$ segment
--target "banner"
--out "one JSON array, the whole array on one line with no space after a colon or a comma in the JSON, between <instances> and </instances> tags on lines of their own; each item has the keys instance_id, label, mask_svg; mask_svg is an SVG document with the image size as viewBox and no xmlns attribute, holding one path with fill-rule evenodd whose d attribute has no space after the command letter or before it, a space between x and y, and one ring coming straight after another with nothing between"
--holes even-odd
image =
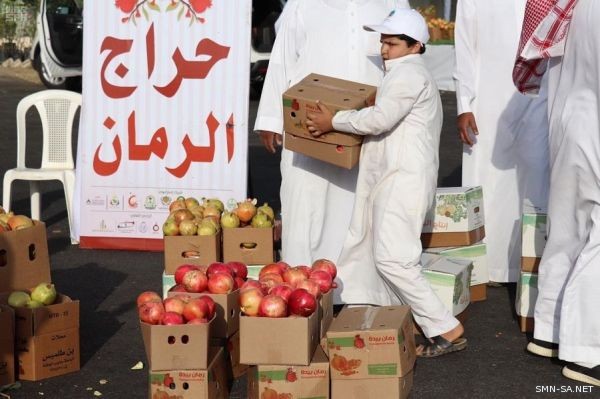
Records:
<instances>
[{"instance_id":1,"label":"banner","mask_svg":"<svg viewBox=\"0 0 600 399\"><path fill-rule=\"evenodd\" d=\"M74 234L83 247L149 249L162 249L162 225L168 214L168 206L177 196L242 200L246 197L251 10L251 0L113 0L86 2L84 12L83 104L81 113L77 154L77 173L74 203Z\"/></svg>"}]
</instances>

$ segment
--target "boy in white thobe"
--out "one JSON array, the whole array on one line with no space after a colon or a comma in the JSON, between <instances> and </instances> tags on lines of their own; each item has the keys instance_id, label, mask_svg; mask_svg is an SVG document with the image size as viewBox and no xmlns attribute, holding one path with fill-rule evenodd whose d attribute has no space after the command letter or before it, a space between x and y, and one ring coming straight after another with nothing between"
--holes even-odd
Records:
<instances>
[{"instance_id":1,"label":"boy in white thobe","mask_svg":"<svg viewBox=\"0 0 600 399\"><path fill-rule=\"evenodd\" d=\"M433 200L437 182L439 141L442 123L442 107L438 89L421 56L429 36L426 23L416 10L400 9L395 11L381 24L364 28L381 33L381 54L385 64L386 74L376 96L375 105L356 111L339 111L334 117L326 107L319 105L323 113L309 113L307 125L314 137L333 129L365 136L361 151L355 205L350 229L338 264L339 288L336 292L344 303L363 303L383 305L402 302L410 305L415 319L429 339L421 348L421 356L432 357L466 348L466 340L462 337L463 327L442 304L423 275L420 260L422 250L420 236L425 215Z\"/></svg>"},{"instance_id":2,"label":"boy in white thobe","mask_svg":"<svg viewBox=\"0 0 600 399\"><path fill-rule=\"evenodd\" d=\"M539 76L545 71L548 57L552 57L549 70L549 102L551 175L548 214L548 239L539 268L538 295L535 307L534 340L526 347L529 351L542 356L559 358L569 362L563 369L563 376L600 387L600 317L598 317L600 269L600 61L597 57L600 52L600 3L596 0L529 0L522 38L523 48L515 65L514 80L521 91L536 93L539 86Z\"/></svg>"}]
</instances>

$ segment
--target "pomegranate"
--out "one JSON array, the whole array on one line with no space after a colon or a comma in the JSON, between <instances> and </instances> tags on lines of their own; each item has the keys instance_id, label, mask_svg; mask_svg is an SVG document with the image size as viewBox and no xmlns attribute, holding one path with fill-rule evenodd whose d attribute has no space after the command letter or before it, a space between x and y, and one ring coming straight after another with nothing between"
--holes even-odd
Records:
<instances>
[{"instance_id":1,"label":"pomegranate","mask_svg":"<svg viewBox=\"0 0 600 399\"><path fill-rule=\"evenodd\" d=\"M257 316L259 311L259 307L262 300L264 296L260 288L248 288L240 292L239 302L241 311L248 316Z\"/></svg>"},{"instance_id":2,"label":"pomegranate","mask_svg":"<svg viewBox=\"0 0 600 399\"><path fill-rule=\"evenodd\" d=\"M197 231L197 235L202 236L213 236L217 234L218 230L217 228L209 224L202 224L202 223L198 226Z\"/></svg>"},{"instance_id":3,"label":"pomegranate","mask_svg":"<svg viewBox=\"0 0 600 399\"><path fill-rule=\"evenodd\" d=\"M169 289L169 292L188 292L183 285L184 284L178 284Z\"/></svg>"},{"instance_id":4,"label":"pomegranate","mask_svg":"<svg viewBox=\"0 0 600 399\"><path fill-rule=\"evenodd\" d=\"M276 263L270 263L272 264L268 264L261 268L260 272L259 273L259 279L265 274L270 273L274 273L282 275L284 271L280 265Z\"/></svg>"},{"instance_id":5,"label":"pomegranate","mask_svg":"<svg viewBox=\"0 0 600 399\"><path fill-rule=\"evenodd\" d=\"M261 394L261 399L278 399L278 392L274 390L267 387L265 387L265 389Z\"/></svg>"},{"instance_id":6,"label":"pomegranate","mask_svg":"<svg viewBox=\"0 0 600 399\"><path fill-rule=\"evenodd\" d=\"M137 298L137 305L138 307L145 303L150 302L161 302L162 304L162 299L160 295L159 295L155 292L149 291L148 291L141 293Z\"/></svg>"},{"instance_id":7,"label":"pomegranate","mask_svg":"<svg viewBox=\"0 0 600 399\"><path fill-rule=\"evenodd\" d=\"M265 203L257 209L257 213L261 213L265 214L272 222L275 218L275 215L273 209L267 204L269 203Z\"/></svg>"},{"instance_id":8,"label":"pomegranate","mask_svg":"<svg viewBox=\"0 0 600 399\"><path fill-rule=\"evenodd\" d=\"M310 273L312 272L312 269L309 267L305 265L299 265L293 268L301 271L301 272L305 274L307 279L310 277Z\"/></svg>"},{"instance_id":9,"label":"pomegranate","mask_svg":"<svg viewBox=\"0 0 600 399\"><path fill-rule=\"evenodd\" d=\"M284 280L281 274L275 273L266 273L259 277L259 282L261 282L261 283L265 280L273 280L278 283L282 283L285 281Z\"/></svg>"},{"instance_id":10,"label":"pomegranate","mask_svg":"<svg viewBox=\"0 0 600 399\"><path fill-rule=\"evenodd\" d=\"M44 283L40 283L32 290L31 295L31 300L39 302L46 306L54 303L57 297L57 293L54 284Z\"/></svg>"},{"instance_id":11,"label":"pomegranate","mask_svg":"<svg viewBox=\"0 0 600 399\"><path fill-rule=\"evenodd\" d=\"M163 303L166 312L169 313L173 313L182 314L185 306L185 302L179 297L169 297L164 300Z\"/></svg>"},{"instance_id":12,"label":"pomegranate","mask_svg":"<svg viewBox=\"0 0 600 399\"><path fill-rule=\"evenodd\" d=\"M316 281L312 280L304 280L299 283L295 288L301 288L305 289L314 296L318 299L321 295L321 292L319 284Z\"/></svg>"},{"instance_id":13,"label":"pomegranate","mask_svg":"<svg viewBox=\"0 0 600 399\"><path fill-rule=\"evenodd\" d=\"M33 227L33 221L29 218L23 215L13 215L8 218L7 223L11 230L18 230L26 228Z\"/></svg>"},{"instance_id":14,"label":"pomegranate","mask_svg":"<svg viewBox=\"0 0 600 399\"><path fill-rule=\"evenodd\" d=\"M31 301L31 298L29 294L25 292L21 291L14 291L9 295L8 299L8 303L11 307L16 308L20 307L24 307L28 304L27 303Z\"/></svg>"},{"instance_id":15,"label":"pomegranate","mask_svg":"<svg viewBox=\"0 0 600 399\"><path fill-rule=\"evenodd\" d=\"M361 338L359 334L356 334L354 340L354 347L360 349L361 349L365 347L365 343L363 338Z\"/></svg>"},{"instance_id":16,"label":"pomegranate","mask_svg":"<svg viewBox=\"0 0 600 399\"><path fill-rule=\"evenodd\" d=\"M230 276L234 277L234 271L226 264L219 262L214 262L209 265L207 269L206 273L209 278L213 276L214 274L223 273L229 274Z\"/></svg>"},{"instance_id":17,"label":"pomegranate","mask_svg":"<svg viewBox=\"0 0 600 399\"><path fill-rule=\"evenodd\" d=\"M212 198L210 199L205 199L205 206L211 206L218 210L221 214L224 210L224 205L222 201L218 199Z\"/></svg>"},{"instance_id":18,"label":"pomegranate","mask_svg":"<svg viewBox=\"0 0 600 399\"><path fill-rule=\"evenodd\" d=\"M285 299L279 296L275 295L267 295L261 300L259 307L259 316L265 317L278 318L287 316L287 305Z\"/></svg>"},{"instance_id":19,"label":"pomegranate","mask_svg":"<svg viewBox=\"0 0 600 399\"><path fill-rule=\"evenodd\" d=\"M196 265L188 264L183 264L179 266L178 266L174 274L174 276L176 284L182 284L183 282L183 278L186 272L192 270L198 270L198 268Z\"/></svg>"},{"instance_id":20,"label":"pomegranate","mask_svg":"<svg viewBox=\"0 0 600 399\"><path fill-rule=\"evenodd\" d=\"M251 288L259 288L259 290L262 286L260 282L256 280L250 279L244 282L244 283L240 288L239 286L240 291Z\"/></svg>"},{"instance_id":21,"label":"pomegranate","mask_svg":"<svg viewBox=\"0 0 600 399\"><path fill-rule=\"evenodd\" d=\"M244 286L245 281L241 278L239 277L235 277L234 279L235 283L234 290L239 289L243 284Z\"/></svg>"},{"instance_id":22,"label":"pomegranate","mask_svg":"<svg viewBox=\"0 0 600 399\"><path fill-rule=\"evenodd\" d=\"M172 216L174 221L179 225L180 225L182 221L187 220L193 221L194 220L194 216L191 212L191 211L185 208L181 209L178 209L171 213L171 217Z\"/></svg>"},{"instance_id":23,"label":"pomegranate","mask_svg":"<svg viewBox=\"0 0 600 399\"><path fill-rule=\"evenodd\" d=\"M286 381L291 382L295 382L297 379L297 375L295 371L291 367L287 369L286 377Z\"/></svg>"},{"instance_id":24,"label":"pomegranate","mask_svg":"<svg viewBox=\"0 0 600 399\"><path fill-rule=\"evenodd\" d=\"M163 315L163 316L161 320L161 324L166 325L177 325L184 324L184 320L181 314L173 312L166 311Z\"/></svg>"},{"instance_id":25,"label":"pomegranate","mask_svg":"<svg viewBox=\"0 0 600 399\"><path fill-rule=\"evenodd\" d=\"M295 268L291 268L286 270L283 274L283 280L288 283L292 286L295 287L301 282L308 279L308 277L302 270Z\"/></svg>"},{"instance_id":26,"label":"pomegranate","mask_svg":"<svg viewBox=\"0 0 600 399\"><path fill-rule=\"evenodd\" d=\"M339 371L343 371L348 369L348 363L347 359L343 356L340 356L334 353L333 356L330 361L331 367Z\"/></svg>"},{"instance_id":27,"label":"pomegranate","mask_svg":"<svg viewBox=\"0 0 600 399\"><path fill-rule=\"evenodd\" d=\"M194 209L199 207L200 205L199 201L195 198L191 197L189 197L184 200L184 201L186 208L190 210Z\"/></svg>"},{"instance_id":28,"label":"pomegranate","mask_svg":"<svg viewBox=\"0 0 600 399\"><path fill-rule=\"evenodd\" d=\"M183 317L187 320L192 320L198 318L204 318L208 319L209 311L208 305L205 301L198 298L193 298L185 305L183 313Z\"/></svg>"},{"instance_id":29,"label":"pomegranate","mask_svg":"<svg viewBox=\"0 0 600 399\"><path fill-rule=\"evenodd\" d=\"M215 219L217 221L220 219L221 215L221 211L213 206L209 205L205 207L203 214L205 218L207 217L211 217Z\"/></svg>"},{"instance_id":30,"label":"pomegranate","mask_svg":"<svg viewBox=\"0 0 600 399\"><path fill-rule=\"evenodd\" d=\"M166 236L174 236L179 235L179 229L177 223L173 220L167 220L163 225L163 234Z\"/></svg>"},{"instance_id":31,"label":"pomegranate","mask_svg":"<svg viewBox=\"0 0 600 399\"><path fill-rule=\"evenodd\" d=\"M270 287L269 293L270 295L274 295L282 297L283 299L287 301L288 300L291 293L293 292L294 288L288 284L284 283L271 288ZM318 291L318 286L317 289Z\"/></svg>"},{"instance_id":32,"label":"pomegranate","mask_svg":"<svg viewBox=\"0 0 600 399\"><path fill-rule=\"evenodd\" d=\"M237 215L240 221L246 223L250 222L257 212L256 206L250 201L246 200L247 201L240 202L237 207L234 211Z\"/></svg>"},{"instance_id":33,"label":"pomegranate","mask_svg":"<svg viewBox=\"0 0 600 399\"><path fill-rule=\"evenodd\" d=\"M260 213L255 215L252 219L251 223L252 227L257 228L269 228L273 227L273 225L272 221L268 218L266 214L262 213Z\"/></svg>"},{"instance_id":34,"label":"pomegranate","mask_svg":"<svg viewBox=\"0 0 600 399\"><path fill-rule=\"evenodd\" d=\"M238 217L235 213L229 212L224 212L221 217L220 221L221 227L226 228L236 228L240 226L240 221Z\"/></svg>"},{"instance_id":35,"label":"pomegranate","mask_svg":"<svg viewBox=\"0 0 600 399\"><path fill-rule=\"evenodd\" d=\"M186 272L183 278L183 284L185 288L188 292L198 293L203 292L207 289L208 280L205 274L198 270L190 270Z\"/></svg>"},{"instance_id":36,"label":"pomegranate","mask_svg":"<svg viewBox=\"0 0 600 399\"><path fill-rule=\"evenodd\" d=\"M321 292L324 294L329 292L331 290L333 281L331 276L328 272L320 270L314 270L311 274L309 279L315 281L319 284Z\"/></svg>"},{"instance_id":37,"label":"pomegranate","mask_svg":"<svg viewBox=\"0 0 600 399\"><path fill-rule=\"evenodd\" d=\"M138 313L140 320L146 323L155 325L160 323L165 312L162 302L147 302L138 307Z\"/></svg>"},{"instance_id":38,"label":"pomegranate","mask_svg":"<svg viewBox=\"0 0 600 399\"><path fill-rule=\"evenodd\" d=\"M198 300L205 302L208 308L209 312L206 319L210 320L213 318L216 312L216 305L215 301L209 296L207 295L203 295L198 298Z\"/></svg>"},{"instance_id":39,"label":"pomegranate","mask_svg":"<svg viewBox=\"0 0 600 399\"><path fill-rule=\"evenodd\" d=\"M274 274L267 274L260 279L261 286L266 295L269 291L270 291L270 289L284 282L283 281L281 277L281 276Z\"/></svg>"},{"instance_id":40,"label":"pomegranate","mask_svg":"<svg viewBox=\"0 0 600 399\"><path fill-rule=\"evenodd\" d=\"M332 261L325 259L319 259L314 262L313 261L312 268L314 270L322 270L328 272L331 276L332 280L334 280L337 275L337 269L335 265Z\"/></svg>"},{"instance_id":41,"label":"pomegranate","mask_svg":"<svg viewBox=\"0 0 600 399\"><path fill-rule=\"evenodd\" d=\"M180 209L186 209L185 199L179 199L179 198L175 200L169 205L169 212L172 213L177 210Z\"/></svg>"},{"instance_id":42,"label":"pomegranate","mask_svg":"<svg viewBox=\"0 0 600 399\"><path fill-rule=\"evenodd\" d=\"M291 293L288 301L288 305L289 313L300 316L307 317L314 313L317 307L317 301L315 297L306 290L301 288L297 288Z\"/></svg>"},{"instance_id":43,"label":"pomegranate","mask_svg":"<svg viewBox=\"0 0 600 399\"><path fill-rule=\"evenodd\" d=\"M179 231L180 235L185 236L191 236L196 235L197 231L197 226L194 220L189 220L185 219L187 220L182 220L179 224Z\"/></svg>"},{"instance_id":44,"label":"pomegranate","mask_svg":"<svg viewBox=\"0 0 600 399\"><path fill-rule=\"evenodd\" d=\"M205 11L212 6L212 1L210 0L189 0L189 2L191 6L196 13L201 13Z\"/></svg>"},{"instance_id":45,"label":"pomegranate","mask_svg":"<svg viewBox=\"0 0 600 399\"><path fill-rule=\"evenodd\" d=\"M197 319L193 319L187 322L186 324L198 325L199 324L205 324L209 322L209 320L205 318L195 318Z\"/></svg>"},{"instance_id":46,"label":"pomegranate","mask_svg":"<svg viewBox=\"0 0 600 399\"><path fill-rule=\"evenodd\" d=\"M234 276L240 278L244 280L247 278L248 270L246 264L239 262L232 261L225 264L234 272Z\"/></svg>"},{"instance_id":47,"label":"pomegranate","mask_svg":"<svg viewBox=\"0 0 600 399\"><path fill-rule=\"evenodd\" d=\"M214 273L208 280L208 292L215 294L227 294L233 291L235 282L233 278L230 274L224 273Z\"/></svg>"}]
</instances>

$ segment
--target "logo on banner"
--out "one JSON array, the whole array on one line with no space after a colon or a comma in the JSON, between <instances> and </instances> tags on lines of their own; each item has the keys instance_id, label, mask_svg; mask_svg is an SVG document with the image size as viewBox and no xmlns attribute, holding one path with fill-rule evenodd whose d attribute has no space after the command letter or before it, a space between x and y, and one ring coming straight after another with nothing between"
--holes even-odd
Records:
<instances>
[{"instance_id":1,"label":"logo on banner","mask_svg":"<svg viewBox=\"0 0 600 399\"><path fill-rule=\"evenodd\" d=\"M156 0L116 0L115 5L121 11L127 15L120 20L124 23L131 22L136 25L136 19L143 17L150 22L153 12L176 12L178 21L185 15L185 18L189 19L191 24L195 22L204 23L205 19L200 15L213 5L211 0L166 0L161 3L168 3L164 8L160 7Z\"/></svg>"}]
</instances>

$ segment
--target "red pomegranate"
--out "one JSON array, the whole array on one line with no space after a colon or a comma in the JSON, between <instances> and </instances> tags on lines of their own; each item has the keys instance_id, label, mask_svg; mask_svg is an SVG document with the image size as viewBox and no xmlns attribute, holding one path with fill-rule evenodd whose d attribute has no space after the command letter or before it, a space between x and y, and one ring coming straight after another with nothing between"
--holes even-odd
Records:
<instances>
[{"instance_id":1,"label":"red pomegranate","mask_svg":"<svg viewBox=\"0 0 600 399\"><path fill-rule=\"evenodd\" d=\"M116 0L115 3L116 7L120 9L124 12L128 13L132 12L137 4L137 0Z\"/></svg>"}]
</instances>

